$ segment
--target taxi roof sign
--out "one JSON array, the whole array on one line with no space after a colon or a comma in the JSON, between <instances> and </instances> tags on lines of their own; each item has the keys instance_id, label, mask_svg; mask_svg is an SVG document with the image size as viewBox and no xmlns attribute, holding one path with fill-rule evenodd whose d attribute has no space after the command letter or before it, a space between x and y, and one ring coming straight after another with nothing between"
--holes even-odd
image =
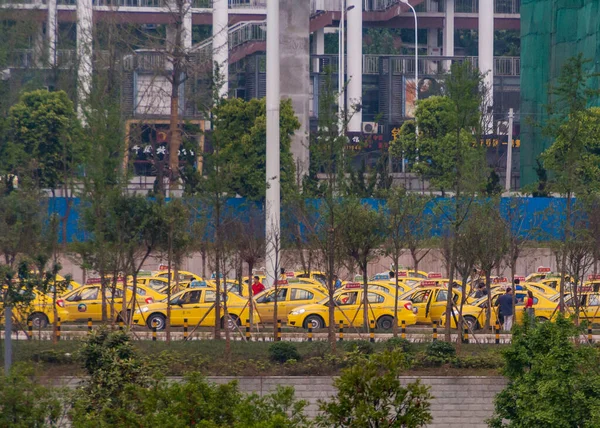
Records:
<instances>
[{"instance_id":1,"label":"taxi roof sign","mask_svg":"<svg viewBox=\"0 0 600 428\"><path fill-rule=\"evenodd\" d=\"M404 270L402 271L398 271L397 274L398 277L408 277L408 271Z\"/></svg>"},{"instance_id":2,"label":"taxi roof sign","mask_svg":"<svg viewBox=\"0 0 600 428\"><path fill-rule=\"evenodd\" d=\"M429 287L438 285L437 284L437 282L432 280L424 280L426 281L421 281L420 285L424 287Z\"/></svg>"},{"instance_id":3,"label":"taxi roof sign","mask_svg":"<svg viewBox=\"0 0 600 428\"><path fill-rule=\"evenodd\" d=\"M600 280L600 274L592 274L588 276L588 280L592 281L599 280Z\"/></svg>"},{"instance_id":4,"label":"taxi roof sign","mask_svg":"<svg viewBox=\"0 0 600 428\"><path fill-rule=\"evenodd\" d=\"M537 270L537 273L547 273L551 272L551 268L547 267L540 266Z\"/></svg>"},{"instance_id":5,"label":"taxi roof sign","mask_svg":"<svg viewBox=\"0 0 600 428\"><path fill-rule=\"evenodd\" d=\"M288 285L288 281L286 280L277 280L276 283L276 285Z\"/></svg>"},{"instance_id":6,"label":"taxi roof sign","mask_svg":"<svg viewBox=\"0 0 600 428\"><path fill-rule=\"evenodd\" d=\"M159 264L158 270L161 271L165 271L169 269L168 265L161 264L160 266Z\"/></svg>"},{"instance_id":7,"label":"taxi roof sign","mask_svg":"<svg viewBox=\"0 0 600 428\"><path fill-rule=\"evenodd\" d=\"M437 272L432 272L428 273L428 278L431 279L440 279L442 278L442 274Z\"/></svg>"},{"instance_id":8,"label":"taxi roof sign","mask_svg":"<svg viewBox=\"0 0 600 428\"><path fill-rule=\"evenodd\" d=\"M516 276L515 275L514 280L525 281L526 279L526 277L524 276Z\"/></svg>"},{"instance_id":9,"label":"taxi roof sign","mask_svg":"<svg viewBox=\"0 0 600 428\"><path fill-rule=\"evenodd\" d=\"M295 277L295 273L292 271L288 271L290 272L286 272L285 275L288 278L293 278Z\"/></svg>"},{"instance_id":10,"label":"taxi roof sign","mask_svg":"<svg viewBox=\"0 0 600 428\"><path fill-rule=\"evenodd\" d=\"M350 282L346 283L344 288L349 289L356 289L361 287L361 284L358 282Z\"/></svg>"},{"instance_id":11,"label":"taxi roof sign","mask_svg":"<svg viewBox=\"0 0 600 428\"><path fill-rule=\"evenodd\" d=\"M493 279L494 284L495 283L503 283L508 282L508 279L505 277L497 277Z\"/></svg>"}]
</instances>

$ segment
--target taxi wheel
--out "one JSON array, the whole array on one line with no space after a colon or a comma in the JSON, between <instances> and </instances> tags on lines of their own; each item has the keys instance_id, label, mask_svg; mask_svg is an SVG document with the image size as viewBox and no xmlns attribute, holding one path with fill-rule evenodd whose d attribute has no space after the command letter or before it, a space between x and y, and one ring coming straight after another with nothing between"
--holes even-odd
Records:
<instances>
[{"instance_id":1,"label":"taxi wheel","mask_svg":"<svg viewBox=\"0 0 600 428\"><path fill-rule=\"evenodd\" d=\"M378 329L389 330L393 328L394 318L390 316L382 316L377 322L377 327Z\"/></svg>"},{"instance_id":2,"label":"taxi wheel","mask_svg":"<svg viewBox=\"0 0 600 428\"><path fill-rule=\"evenodd\" d=\"M231 331L235 331L237 326L241 326L239 319L236 315L229 314L229 318L227 321L227 329ZM225 321L224 316L221 320L221 327L225 329Z\"/></svg>"},{"instance_id":3,"label":"taxi wheel","mask_svg":"<svg viewBox=\"0 0 600 428\"><path fill-rule=\"evenodd\" d=\"M548 319L544 317L539 316L541 317L536 317L536 321L541 323L546 322L548 322Z\"/></svg>"},{"instance_id":4,"label":"taxi wheel","mask_svg":"<svg viewBox=\"0 0 600 428\"><path fill-rule=\"evenodd\" d=\"M33 328L40 329L47 327L49 321L46 315L40 313L36 313L31 315L29 319L32 323Z\"/></svg>"},{"instance_id":5,"label":"taxi wheel","mask_svg":"<svg viewBox=\"0 0 600 428\"><path fill-rule=\"evenodd\" d=\"M309 325L310 326L315 330L324 328L325 326L324 320L321 317L317 315L310 315L305 319L304 324L304 328L308 329Z\"/></svg>"},{"instance_id":6,"label":"taxi wheel","mask_svg":"<svg viewBox=\"0 0 600 428\"><path fill-rule=\"evenodd\" d=\"M479 326L477 320L473 317L469 316L465 316L467 317L464 317L464 321L468 327L469 330L472 331L479 329Z\"/></svg>"},{"instance_id":7,"label":"taxi wheel","mask_svg":"<svg viewBox=\"0 0 600 428\"><path fill-rule=\"evenodd\" d=\"M166 326L166 318L164 315L160 314L152 314L149 318L148 316L147 322L148 328L152 329L155 324L157 330L163 330Z\"/></svg>"}]
</instances>

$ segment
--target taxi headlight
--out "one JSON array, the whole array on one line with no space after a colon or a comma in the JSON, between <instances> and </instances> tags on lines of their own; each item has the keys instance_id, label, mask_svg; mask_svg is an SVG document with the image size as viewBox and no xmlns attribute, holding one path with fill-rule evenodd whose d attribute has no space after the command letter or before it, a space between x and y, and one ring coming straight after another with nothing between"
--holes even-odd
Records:
<instances>
[{"instance_id":1,"label":"taxi headlight","mask_svg":"<svg viewBox=\"0 0 600 428\"><path fill-rule=\"evenodd\" d=\"M294 310L290 313L293 315L298 315L302 314L307 311L303 308L299 308L301 309Z\"/></svg>"}]
</instances>

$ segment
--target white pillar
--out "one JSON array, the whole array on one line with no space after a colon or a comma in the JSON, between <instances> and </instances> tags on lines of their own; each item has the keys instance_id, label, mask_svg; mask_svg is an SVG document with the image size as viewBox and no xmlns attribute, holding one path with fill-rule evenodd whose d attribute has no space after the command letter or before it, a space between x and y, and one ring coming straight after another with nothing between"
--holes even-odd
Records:
<instances>
[{"instance_id":1,"label":"white pillar","mask_svg":"<svg viewBox=\"0 0 600 428\"><path fill-rule=\"evenodd\" d=\"M50 67L56 66L56 55L57 33L57 4L56 0L48 0L47 3L48 7L48 11L46 27L46 33L48 45L48 63Z\"/></svg>"},{"instance_id":2,"label":"white pillar","mask_svg":"<svg viewBox=\"0 0 600 428\"><path fill-rule=\"evenodd\" d=\"M228 41L228 0L213 0L213 7L213 61L219 68L220 76L222 80L222 85L219 96L226 97L228 93L228 58L229 54Z\"/></svg>"},{"instance_id":3,"label":"white pillar","mask_svg":"<svg viewBox=\"0 0 600 428\"><path fill-rule=\"evenodd\" d=\"M454 17L455 13L455 0L446 0L445 16L445 20L443 32L443 55L449 57L454 57L454 45L455 21ZM445 68L450 69L450 61Z\"/></svg>"},{"instance_id":4,"label":"white pillar","mask_svg":"<svg viewBox=\"0 0 600 428\"><path fill-rule=\"evenodd\" d=\"M267 128L266 141L266 182L267 186L265 207L266 211L266 275L269 285L274 285L277 279L280 262L280 176L280 136L279 132L280 108L280 57L279 34L279 0L267 0L267 7L266 78L267 82L266 97Z\"/></svg>"},{"instance_id":5,"label":"white pillar","mask_svg":"<svg viewBox=\"0 0 600 428\"><path fill-rule=\"evenodd\" d=\"M189 51L192 46L192 5L190 0L186 0L184 3L184 7L183 28L184 29L183 36L183 44L185 51Z\"/></svg>"},{"instance_id":6,"label":"white pillar","mask_svg":"<svg viewBox=\"0 0 600 428\"><path fill-rule=\"evenodd\" d=\"M314 32L313 35L311 50L311 53L317 55L324 55L324 45L325 47L324 38L324 29L321 29ZM319 63L320 63L318 58L313 58L312 69L315 72L320 72L319 67Z\"/></svg>"},{"instance_id":7,"label":"white pillar","mask_svg":"<svg viewBox=\"0 0 600 428\"><path fill-rule=\"evenodd\" d=\"M346 109L351 117L348 124L348 131L353 132L361 132L362 110L355 112L353 106L362 104L362 68L363 64L362 45L362 37L363 17L362 10L363 0L347 0L347 6L350 10L347 13L347 29L346 33L347 45L347 66L346 64L348 82L347 87L347 104Z\"/></svg>"},{"instance_id":8,"label":"white pillar","mask_svg":"<svg viewBox=\"0 0 600 428\"><path fill-rule=\"evenodd\" d=\"M494 59L493 55L494 49L494 0L479 0L479 13L478 24L479 34L478 47L479 51L478 62L480 71L484 76L484 84L487 92L486 97L486 107L493 106L493 65ZM488 133L493 130L493 117L490 112L490 116L485 119L486 128L485 132Z\"/></svg>"},{"instance_id":9,"label":"white pillar","mask_svg":"<svg viewBox=\"0 0 600 428\"><path fill-rule=\"evenodd\" d=\"M78 67L78 113L81 119L83 119L83 108L91 89L92 72L93 34L93 15L92 0L77 0L77 23L76 39Z\"/></svg>"}]
</instances>

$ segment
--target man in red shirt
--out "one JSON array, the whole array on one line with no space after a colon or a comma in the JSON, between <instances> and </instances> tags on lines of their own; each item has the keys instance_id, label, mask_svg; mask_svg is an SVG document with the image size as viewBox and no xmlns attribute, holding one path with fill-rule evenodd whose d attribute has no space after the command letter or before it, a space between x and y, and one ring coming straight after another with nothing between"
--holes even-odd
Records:
<instances>
[{"instance_id":1,"label":"man in red shirt","mask_svg":"<svg viewBox=\"0 0 600 428\"><path fill-rule=\"evenodd\" d=\"M254 276L253 281L252 287L252 291L253 295L257 295L259 293L265 290L265 286L261 283L258 276Z\"/></svg>"}]
</instances>

